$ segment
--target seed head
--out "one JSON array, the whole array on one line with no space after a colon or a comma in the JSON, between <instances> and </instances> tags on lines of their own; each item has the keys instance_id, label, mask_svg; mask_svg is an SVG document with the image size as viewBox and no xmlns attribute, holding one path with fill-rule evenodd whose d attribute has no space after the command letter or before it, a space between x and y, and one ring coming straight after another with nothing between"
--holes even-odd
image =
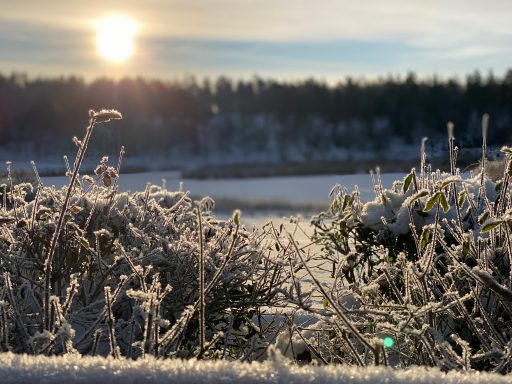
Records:
<instances>
[{"instance_id":1,"label":"seed head","mask_svg":"<svg viewBox=\"0 0 512 384\"><path fill-rule=\"evenodd\" d=\"M92 117L95 121L100 123L103 122L107 122L111 120L118 120L122 119L122 114L116 110L112 109L109 110L103 109L95 113L93 110Z\"/></svg>"}]
</instances>

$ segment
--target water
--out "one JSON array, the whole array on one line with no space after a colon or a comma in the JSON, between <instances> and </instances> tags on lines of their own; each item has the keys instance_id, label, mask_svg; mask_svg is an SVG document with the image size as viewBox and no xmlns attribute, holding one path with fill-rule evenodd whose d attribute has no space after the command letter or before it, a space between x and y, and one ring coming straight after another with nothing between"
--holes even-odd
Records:
<instances>
[{"instance_id":1,"label":"water","mask_svg":"<svg viewBox=\"0 0 512 384\"><path fill-rule=\"evenodd\" d=\"M358 184L362 200L371 200L375 196L370 175L366 174L346 175L332 175L292 176L261 178L233 179L207 179L203 180L187 179L182 179L179 172L152 172L128 174L122 174L119 179L120 191L143 191L148 183L162 185L164 179L167 188L171 190L179 190L181 181L183 190L189 190L193 196L209 196L216 200L229 200L243 204L251 203L254 207L262 206L266 207L265 211L272 211L272 206L278 207L289 206L292 214L294 206L301 208L308 205L315 207L327 207L329 203L328 193L337 182L351 191ZM69 177L43 177L43 184L59 187L68 184ZM386 188L390 187L392 182L403 177L403 174L382 174L382 182ZM255 217L262 212L254 212Z\"/></svg>"}]
</instances>

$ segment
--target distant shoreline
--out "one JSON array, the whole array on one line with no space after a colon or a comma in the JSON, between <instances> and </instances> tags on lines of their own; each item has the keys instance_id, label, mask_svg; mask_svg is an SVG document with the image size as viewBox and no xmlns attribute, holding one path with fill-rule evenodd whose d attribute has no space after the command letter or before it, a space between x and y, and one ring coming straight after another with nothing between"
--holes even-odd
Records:
<instances>
[{"instance_id":1,"label":"distant shoreline","mask_svg":"<svg viewBox=\"0 0 512 384\"><path fill-rule=\"evenodd\" d=\"M382 172L390 173L399 172L407 172L419 162L409 159L404 161L396 160L371 160L349 161L285 163L279 164L237 164L206 166L184 171L182 173L182 178L193 179L237 179L261 177L292 176L335 175L345 175L352 174L367 173L372 169L379 167Z\"/></svg>"},{"instance_id":2,"label":"distant shoreline","mask_svg":"<svg viewBox=\"0 0 512 384\"><path fill-rule=\"evenodd\" d=\"M401 157L399 153L385 154L380 159L378 154L368 152L366 157L361 156L345 159L300 161L268 162L252 161L246 158L245 162L225 159L209 162L200 157L189 159L189 162L178 163L169 158L147 157L125 159L121 166L121 175L154 172L176 172L183 178L191 180L224 179L238 179L267 177L333 175L368 174L370 170L380 169L380 173L407 173L413 168L419 168L419 158L412 157L410 153ZM66 171L64 163L57 158L48 162L35 162L40 177L64 176ZM458 153L458 164L463 172L478 165L481 155L481 148L466 148ZM35 176L29 161L13 161L12 170L18 173L20 177L29 180ZM427 156L427 160L433 169L448 170L443 168L447 163L446 154L440 155ZM90 158L82 168L81 174L93 174L97 163ZM117 164L117 155L111 158L112 166ZM0 173L0 178L7 175L5 171ZM96 154L96 158L102 157ZM487 156L491 159L495 156Z\"/></svg>"}]
</instances>

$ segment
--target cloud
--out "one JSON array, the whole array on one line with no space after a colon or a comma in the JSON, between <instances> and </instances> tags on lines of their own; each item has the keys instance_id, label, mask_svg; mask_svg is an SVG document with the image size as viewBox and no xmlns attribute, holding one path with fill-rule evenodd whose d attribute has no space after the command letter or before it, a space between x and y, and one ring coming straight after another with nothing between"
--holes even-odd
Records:
<instances>
[{"instance_id":1,"label":"cloud","mask_svg":"<svg viewBox=\"0 0 512 384\"><path fill-rule=\"evenodd\" d=\"M512 33L509 27L512 2L501 0L490 0L485 3L479 0L367 0L363 1L325 0L168 0L126 0L122 3L106 0L92 0L85 2L27 0L3 4L0 20L0 71L21 68L40 68L41 73L49 73L81 71L95 75L107 75L114 73L119 76L137 73L153 76L173 76L187 72L215 74L290 73L333 76L344 74L396 73L411 70L430 73L471 71L475 68L505 70L512 58L508 48ZM111 68L96 59L93 39L95 19L108 14L120 14L132 17L140 23L141 34L138 40L138 54L131 63L123 67Z\"/></svg>"},{"instance_id":2,"label":"cloud","mask_svg":"<svg viewBox=\"0 0 512 384\"><path fill-rule=\"evenodd\" d=\"M52 24L84 29L90 21L104 14L121 13L140 19L147 35L188 38L272 41L308 40L312 41L346 39L368 40L383 39L401 40L413 44L417 41L428 41L463 40L489 34L510 36L509 17L512 11L512 3L500 0L490 0L486 2L475 0L385 0L367 0L363 1L343 0L194 0L148 0L143 3L133 0L127 0L119 7L119 2L91 0L86 4L64 0L54 0L50 3L36 0L26 0L22 2L12 2L2 10L3 16L22 20L31 20Z\"/></svg>"},{"instance_id":3,"label":"cloud","mask_svg":"<svg viewBox=\"0 0 512 384\"><path fill-rule=\"evenodd\" d=\"M484 46L480 45L471 45L465 46L461 48L455 48L447 52L443 52L437 53L446 59L450 59L455 60L464 59L494 57L498 57L506 55L511 57L512 52L512 48L507 45L501 45L493 44ZM430 52L430 56L436 54L435 52Z\"/></svg>"}]
</instances>

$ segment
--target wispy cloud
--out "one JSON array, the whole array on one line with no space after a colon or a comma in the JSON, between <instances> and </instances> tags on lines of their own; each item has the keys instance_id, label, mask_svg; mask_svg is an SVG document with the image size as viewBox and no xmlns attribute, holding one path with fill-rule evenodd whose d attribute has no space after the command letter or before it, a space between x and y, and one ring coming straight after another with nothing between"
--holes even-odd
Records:
<instances>
[{"instance_id":1,"label":"wispy cloud","mask_svg":"<svg viewBox=\"0 0 512 384\"><path fill-rule=\"evenodd\" d=\"M115 2L94 0L87 2L27 0L3 4L0 16L0 72L20 68L39 68L40 73L81 71L88 75L115 73L119 75L135 73L158 76L173 76L185 73L212 74L224 73L242 75L257 73L338 76L349 73L357 75L395 73L410 70L426 73L456 73L476 69L502 71L508 66L512 58L508 45L512 38L512 30L509 26L512 2L501 0L482 1L478 0L386 0L348 1L344 0L173 0L124 1L120 9L114 6ZM133 17L140 23L139 54L128 66L111 69L96 59L93 43L93 20L103 15L118 13Z\"/></svg>"}]
</instances>

